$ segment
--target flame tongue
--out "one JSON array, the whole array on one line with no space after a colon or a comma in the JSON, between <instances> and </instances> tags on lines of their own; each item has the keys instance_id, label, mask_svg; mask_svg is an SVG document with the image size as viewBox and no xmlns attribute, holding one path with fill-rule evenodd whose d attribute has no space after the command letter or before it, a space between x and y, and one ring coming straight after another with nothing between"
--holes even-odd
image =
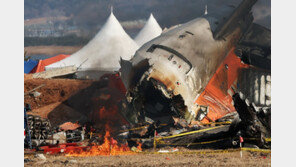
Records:
<instances>
[{"instance_id":1,"label":"flame tongue","mask_svg":"<svg viewBox=\"0 0 296 167\"><path fill-rule=\"evenodd\" d=\"M137 149L140 151L142 151L142 143L138 142L136 143L138 144Z\"/></svg>"},{"instance_id":2,"label":"flame tongue","mask_svg":"<svg viewBox=\"0 0 296 167\"><path fill-rule=\"evenodd\" d=\"M70 153L65 156L76 156L81 157L90 156L109 155L124 155L135 154L135 152L132 152L130 149L127 145L128 144L122 144L119 146L117 141L111 137L110 136L110 132L108 131L107 130L104 139L104 143L101 145L95 145L91 146L89 150L83 151L85 150L77 150L69 152ZM140 150L142 150L141 148L141 144L139 144L137 148Z\"/></svg>"}]
</instances>

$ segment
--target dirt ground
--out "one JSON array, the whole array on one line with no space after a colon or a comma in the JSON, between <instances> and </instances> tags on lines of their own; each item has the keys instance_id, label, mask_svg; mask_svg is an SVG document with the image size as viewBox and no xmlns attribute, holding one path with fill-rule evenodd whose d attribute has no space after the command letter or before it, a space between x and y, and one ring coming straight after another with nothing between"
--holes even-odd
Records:
<instances>
[{"instance_id":1,"label":"dirt ground","mask_svg":"<svg viewBox=\"0 0 296 167\"><path fill-rule=\"evenodd\" d=\"M51 55L66 54L70 54L74 53L83 47L81 46L28 46L30 47L25 47L24 50L26 53L26 55Z\"/></svg>"},{"instance_id":2,"label":"dirt ground","mask_svg":"<svg viewBox=\"0 0 296 167\"><path fill-rule=\"evenodd\" d=\"M260 153L256 152L249 152L243 151L243 158L240 158L240 153L238 152L225 153L205 154L144 154L139 153L135 155L106 156L82 157L67 157L63 155L53 156L55 155L45 155L46 160L41 160L32 156L24 156L30 160L29 162L25 162L25 166L43 166L47 167L60 166L118 166L178 166L218 166L271 166L271 154Z\"/></svg>"},{"instance_id":3,"label":"dirt ground","mask_svg":"<svg viewBox=\"0 0 296 167\"><path fill-rule=\"evenodd\" d=\"M48 118L50 121L52 126L56 126L65 122L71 121L75 122L78 120L86 120L85 116L67 105L64 104L66 100L73 96L78 92L90 86L94 82L90 80L84 80L62 79L33 79L29 75L25 75L24 80L24 92L25 94L29 91L39 86L44 84L44 86L36 90L37 92L42 93L36 97L32 94L28 94L24 96L24 102L31 105L32 111L28 112L28 114L37 115L43 118Z\"/></svg>"},{"instance_id":4,"label":"dirt ground","mask_svg":"<svg viewBox=\"0 0 296 167\"><path fill-rule=\"evenodd\" d=\"M124 95L116 86L115 82L109 85L109 80L103 80L97 81L89 80L67 79L33 79L31 75L24 74L24 93L26 94L24 97L24 102L31 105L32 111L28 112L28 114L37 115L43 118L48 118L52 126L56 126L68 122L79 122L81 123L91 121L99 122L97 124L105 124L107 120L118 123L124 121L119 121L122 115L118 114L118 108L117 106L118 102ZM35 90L28 94L28 92L41 85L44 85L36 90L41 95L37 96ZM103 117L105 121L102 121Z\"/></svg>"},{"instance_id":5,"label":"dirt ground","mask_svg":"<svg viewBox=\"0 0 296 167\"><path fill-rule=\"evenodd\" d=\"M45 84L44 86L36 90L37 92L41 93L41 95L37 97L35 97L31 95L25 95L24 99L25 103L29 103L31 106L32 110L39 108L59 102L63 102L64 101L74 94L80 90L85 88L89 86L94 82L92 81L88 80L84 80L62 79L31 79L29 76L25 75L24 84L24 93L25 93L43 84Z\"/></svg>"}]
</instances>

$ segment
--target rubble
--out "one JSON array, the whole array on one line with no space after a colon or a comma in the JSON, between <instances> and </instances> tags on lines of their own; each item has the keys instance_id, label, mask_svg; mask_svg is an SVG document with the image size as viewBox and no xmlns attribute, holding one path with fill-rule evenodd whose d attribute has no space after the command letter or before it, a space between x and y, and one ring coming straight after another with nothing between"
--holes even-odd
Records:
<instances>
[{"instance_id":1,"label":"rubble","mask_svg":"<svg viewBox=\"0 0 296 167\"><path fill-rule=\"evenodd\" d=\"M41 160L45 161L46 159L46 157L42 154L36 154L35 157Z\"/></svg>"},{"instance_id":2,"label":"rubble","mask_svg":"<svg viewBox=\"0 0 296 167\"><path fill-rule=\"evenodd\" d=\"M126 96L126 100L122 102L123 114L130 123L134 123L145 122L146 117L155 121L159 121L166 124L173 122L172 117L176 117L185 119L187 123L200 122L206 123L213 122L227 114L235 111L232 102L232 96L238 88L237 79L242 69L249 68L253 68L243 63L235 51L236 45L242 42L246 34L256 30L253 25L253 17L251 11L252 7L256 2L256 0L243 0L235 10L231 12L223 19L219 20L220 16L212 16L209 14L195 19L167 31L142 46L130 60L121 60L121 78L127 90ZM269 39L267 38L261 40L267 43ZM217 19L214 24L213 17ZM240 24L236 24L239 19Z\"/></svg>"},{"instance_id":3,"label":"rubble","mask_svg":"<svg viewBox=\"0 0 296 167\"><path fill-rule=\"evenodd\" d=\"M171 148L173 149L167 150L160 149L158 152L161 153L163 153L176 152L180 150L176 148Z\"/></svg>"},{"instance_id":4,"label":"rubble","mask_svg":"<svg viewBox=\"0 0 296 167\"><path fill-rule=\"evenodd\" d=\"M32 144L34 144L34 146L40 145L44 139L45 140L48 139L48 138L51 134L51 125L49 121L50 120L42 119L42 118L38 116L28 115L27 117L28 129L25 130L26 134L30 134L32 140Z\"/></svg>"},{"instance_id":5,"label":"rubble","mask_svg":"<svg viewBox=\"0 0 296 167\"><path fill-rule=\"evenodd\" d=\"M244 140L244 145L253 147L256 146L260 148L270 148L270 143L268 140L270 137L270 109L266 108L261 108L255 111L253 104L250 104L241 99L238 93L233 95L234 105L238 112L229 114L216 121L215 123L207 124L202 124L199 126L190 126L188 125L178 126L177 121L173 124L169 125L162 125L154 123L142 127L142 130L130 130L119 135L120 137L132 139L136 137L135 141L141 139L144 148L151 148L155 143L157 147L172 146L183 146L189 148L216 148L214 149L223 148L238 148L239 136L243 136ZM157 131L157 136L154 135L153 131Z\"/></svg>"},{"instance_id":6,"label":"rubble","mask_svg":"<svg viewBox=\"0 0 296 167\"><path fill-rule=\"evenodd\" d=\"M73 66L66 66L68 67L64 67L53 69L48 70L41 72L35 73L33 74L33 78L45 78L43 79L49 78L65 76L70 75L74 75L75 72L77 72L77 68Z\"/></svg>"},{"instance_id":7,"label":"rubble","mask_svg":"<svg viewBox=\"0 0 296 167\"><path fill-rule=\"evenodd\" d=\"M251 6L257 1L253 0L249 1L244 0L238 8L228 18L214 27L208 16L199 18L166 31L156 38L142 46L131 60L120 60L121 68L119 72L103 75L99 80L49 79L34 79L30 78L25 81L25 102L32 104L33 109L28 117L28 124L34 148L40 149L47 154L61 154L78 157L104 155L131 155L142 152L142 149L152 149L159 153L170 153L179 151L178 146L190 149L230 149L248 147L270 149L271 139L271 123L270 92L265 90L270 89L270 73L264 73L262 81L262 99L264 106L255 106L254 102L258 101L258 92L251 93L244 97L240 90L248 92L260 90L258 84L253 87L247 85L246 81L241 81L242 71L249 69L256 70L257 66L268 70L269 66L265 66L253 60L258 56L268 62L268 47L253 46L257 49L246 47L247 36L252 36L250 31L258 26L252 23ZM250 103L247 97L255 96ZM239 25L235 23L238 19L242 20ZM163 148L168 146L173 149ZM30 93L34 96L26 96ZM234 47L239 44L238 48Z\"/></svg>"},{"instance_id":8,"label":"rubble","mask_svg":"<svg viewBox=\"0 0 296 167\"><path fill-rule=\"evenodd\" d=\"M83 141L84 135L81 130L76 130L77 129L73 130L68 130L66 131L66 135L67 143L71 143Z\"/></svg>"},{"instance_id":9,"label":"rubble","mask_svg":"<svg viewBox=\"0 0 296 167\"><path fill-rule=\"evenodd\" d=\"M251 142L261 148L270 148L270 145L266 142L266 138L270 138L271 136L270 115L270 108L261 108L258 110L255 109L255 105L254 104L249 102L247 99L243 99L243 95L237 93L233 95L234 105L239 115L240 120L241 120L239 124L238 125L241 132L242 130L242 135L246 138L255 138L255 140Z\"/></svg>"},{"instance_id":10,"label":"rubble","mask_svg":"<svg viewBox=\"0 0 296 167\"><path fill-rule=\"evenodd\" d=\"M24 158L24 163L32 162L32 160L28 158Z\"/></svg>"},{"instance_id":11,"label":"rubble","mask_svg":"<svg viewBox=\"0 0 296 167\"><path fill-rule=\"evenodd\" d=\"M34 91L32 95L36 98L37 97L41 95L41 93L37 91Z\"/></svg>"},{"instance_id":12,"label":"rubble","mask_svg":"<svg viewBox=\"0 0 296 167\"><path fill-rule=\"evenodd\" d=\"M63 144L63 143L67 143L66 138L67 140L66 136L66 132L62 131L58 132L57 132L52 135L52 140L56 141L56 143Z\"/></svg>"},{"instance_id":13,"label":"rubble","mask_svg":"<svg viewBox=\"0 0 296 167\"><path fill-rule=\"evenodd\" d=\"M133 130L122 133L118 136L125 138L141 138L145 148L153 145L164 146L168 145L173 146L177 145L194 148L225 148L238 147L239 140L242 136L246 138L245 142L250 142L249 138L262 141L255 144L262 148L267 148L264 142L270 135L269 128L267 124L268 120L263 110L255 111L255 106L243 103L237 97L237 92L243 89L247 92L254 91L248 95L255 95L255 101L258 105L259 92L258 77L255 81L258 85L248 85L248 78L239 78L245 69L255 71L262 67L266 72L271 68L267 65L263 67L262 64L269 62L270 46L269 31L253 23L253 18L251 10L256 0L249 1L245 0L232 12L228 15L227 19L219 20L214 24L211 16L207 15L176 27L164 32L158 37L148 42L139 49L131 60L121 60L121 78L127 90L126 97L121 104L121 112L129 122L136 127L146 125L140 130ZM260 89L260 104L270 105L270 97L265 99L265 91L270 96L270 75L265 73L261 76ZM263 57L261 65L254 61L258 56ZM246 51L246 46L251 46L251 52ZM253 37L260 32L262 38ZM265 76L269 84L265 86ZM241 55L237 51L243 48ZM236 24L239 19L240 24Z\"/></svg>"}]
</instances>

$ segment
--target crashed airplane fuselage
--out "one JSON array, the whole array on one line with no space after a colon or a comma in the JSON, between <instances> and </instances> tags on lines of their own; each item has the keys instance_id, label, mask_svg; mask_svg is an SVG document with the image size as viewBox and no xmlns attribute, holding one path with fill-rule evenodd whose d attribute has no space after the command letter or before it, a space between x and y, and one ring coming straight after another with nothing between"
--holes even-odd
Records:
<instances>
[{"instance_id":1,"label":"crashed airplane fuselage","mask_svg":"<svg viewBox=\"0 0 296 167\"><path fill-rule=\"evenodd\" d=\"M241 59L234 54L235 46L251 24L253 19L252 15L250 11L256 0L245 0L234 10L225 17L206 15L163 32L160 36L145 44L138 50L130 61L121 60L121 77L124 84L127 89L127 97L126 101L123 105L123 115L132 123L142 122L150 119L164 123L172 122L172 117L178 117L186 119L187 122L200 121L205 122L214 121L227 114L235 111L233 105L232 96L235 92L237 79L240 68L247 66L241 63Z\"/></svg>"}]
</instances>

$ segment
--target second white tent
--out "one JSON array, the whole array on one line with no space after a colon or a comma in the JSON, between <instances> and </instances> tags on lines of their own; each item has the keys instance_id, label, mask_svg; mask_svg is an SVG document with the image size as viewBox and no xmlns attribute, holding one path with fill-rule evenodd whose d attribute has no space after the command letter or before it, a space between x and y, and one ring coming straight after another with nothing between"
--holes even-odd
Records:
<instances>
[{"instance_id":1,"label":"second white tent","mask_svg":"<svg viewBox=\"0 0 296 167\"><path fill-rule=\"evenodd\" d=\"M150 16L145 25L137 35L134 39L136 43L140 46L160 35L162 33L162 29L157 22L153 15L154 14L150 14Z\"/></svg>"}]
</instances>

